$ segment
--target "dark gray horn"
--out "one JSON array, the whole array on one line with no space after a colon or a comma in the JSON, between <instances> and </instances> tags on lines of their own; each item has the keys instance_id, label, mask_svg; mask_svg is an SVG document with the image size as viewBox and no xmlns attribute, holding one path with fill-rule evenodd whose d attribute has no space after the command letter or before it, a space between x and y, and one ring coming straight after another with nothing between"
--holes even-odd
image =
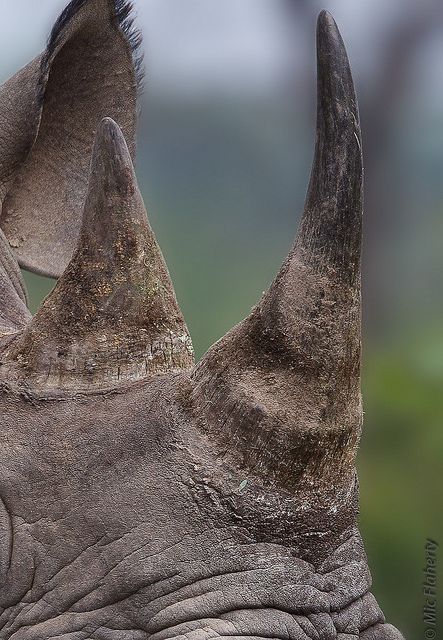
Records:
<instances>
[{"instance_id":1,"label":"dark gray horn","mask_svg":"<svg viewBox=\"0 0 443 640\"><path fill-rule=\"evenodd\" d=\"M354 460L361 430L360 367L361 304L360 271L363 173L358 109L347 54L336 24L328 12L321 12L318 21L317 44L318 68L318 113L315 157L301 226L293 247L276 278L252 314L231 331L206 354L196 369L194 400L202 425L241 468L267 482L278 483L285 490L306 489L345 495L354 484ZM211 425L221 425L215 432Z\"/></svg>"}]
</instances>

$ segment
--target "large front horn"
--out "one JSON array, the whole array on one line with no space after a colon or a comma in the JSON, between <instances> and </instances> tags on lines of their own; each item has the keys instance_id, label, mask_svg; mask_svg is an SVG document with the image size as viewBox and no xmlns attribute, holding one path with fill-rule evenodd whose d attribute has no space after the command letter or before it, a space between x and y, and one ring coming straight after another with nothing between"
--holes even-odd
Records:
<instances>
[{"instance_id":1,"label":"large front horn","mask_svg":"<svg viewBox=\"0 0 443 640\"><path fill-rule=\"evenodd\" d=\"M360 264L362 215L362 160L358 110L347 54L336 24L328 13L322 12L318 20L317 43L318 67L318 114L315 156L304 214L295 244L275 280L251 315L232 330L206 354L196 369L194 398L203 428L245 472L289 490L308 488L312 490L347 488L354 482L354 460L361 430L360 367L360 329L361 319Z\"/></svg>"},{"instance_id":2,"label":"large front horn","mask_svg":"<svg viewBox=\"0 0 443 640\"><path fill-rule=\"evenodd\" d=\"M148 222L142 198L138 188L130 154L122 133L114 121L108 118L102 121L97 134L91 166L89 187L78 246L65 272L26 329L13 340L1 357L3 376L10 382L33 387L76 391L112 387L119 384L193 366L193 356L190 338L177 302L165 262Z\"/></svg>"}]
</instances>

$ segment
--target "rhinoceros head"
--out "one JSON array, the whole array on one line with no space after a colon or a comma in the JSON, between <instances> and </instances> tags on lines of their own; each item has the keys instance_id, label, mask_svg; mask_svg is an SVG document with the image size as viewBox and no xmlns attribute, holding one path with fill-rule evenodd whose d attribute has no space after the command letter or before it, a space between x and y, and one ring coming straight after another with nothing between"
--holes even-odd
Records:
<instances>
[{"instance_id":1,"label":"rhinoceros head","mask_svg":"<svg viewBox=\"0 0 443 640\"><path fill-rule=\"evenodd\" d=\"M0 638L18 640L201 640L218 637L291 640L400 640L402 635L386 622L371 592L371 578L357 525L358 497L355 458L361 432L360 365L360 261L362 210L362 158L358 110L346 51L333 19L324 11L318 21L318 117L315 156L303 219L293 247L273 283L252 312L194 365L191 341L162 255L148 221L132 164L137 76L128 23L128 5L102 0L72 2L56 26L46 52L7 83L0 94L0 107L4 116L2 233L0 237L0 411ZM29 314L16 256L25 267L62 277L34 317Z\"/></svg>"}]
</instances>

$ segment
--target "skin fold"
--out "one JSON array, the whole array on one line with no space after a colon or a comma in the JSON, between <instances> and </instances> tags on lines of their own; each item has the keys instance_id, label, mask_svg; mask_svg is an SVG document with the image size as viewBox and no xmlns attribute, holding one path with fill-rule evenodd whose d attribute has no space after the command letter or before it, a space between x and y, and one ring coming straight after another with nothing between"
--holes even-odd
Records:
<instances>
[{"instance_id":1,"label":"skin fold","mask_svg":"<svg viewBox=\"0 0 443 640\"><path fill-rule=\"evenodd\" d=\"M9 128L3 160L17 155L5 171L0 251L0 640L205 640L211 638L301 640L402 640L402 634L387 623L371 591L371 577L358 526L358 482L354 464L361 433L360 362L360 267L363 169L358 111L346 50L334 21L327 12L320 13L317 34L318 72L318 110L316 150L304 215L293 248L271 286L249 316L223 338L195 366L191 341L160 249L148 221L134 172L134 111L137 70L127 4L89 0L72 2L63 14L37 72L22 71L9 82L20 95L28 95L30 133ZM106 56L106 45L118 55L103 91L80 93L97 97L83 136L64 136L56 170L65 176L48 198L49 163L41 168L40 153L54 154L57 138L44 114L49 107L69 134L74 110L86 109L82 99L66 106L67 77L83 55ZM58 272L59 281L34 317L29 314L17 259L39 272ZM57 211L57 240L52 269L48 268L52 237L41 240ZM84 16L95 19L97 44L92 44ZM10 218L26 234L17 248ZM27 205L48 199L47 209ZM72 83L82 83L82 74L72 73ZM44 117L31 117L39 103ZM82 158L73 173L72 158Z\"/></svg>"}]
</instances>

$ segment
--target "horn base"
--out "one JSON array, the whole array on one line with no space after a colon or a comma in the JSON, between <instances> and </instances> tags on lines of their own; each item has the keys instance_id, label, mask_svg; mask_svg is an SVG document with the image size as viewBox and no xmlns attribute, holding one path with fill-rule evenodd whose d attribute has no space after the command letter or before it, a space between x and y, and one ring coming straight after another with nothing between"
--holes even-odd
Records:
<instances>
[{"instance_id":1,"label":"horn base","mask_svg":"<svg viewBox=\"0 0 443 640\"><path fill-rule=\"evenodd\" d=\"M35 337L19 336L9 344L0 358L0 376L19 387L33 388L38 390L51 389L62 391L84 392L99 388L111 389L122 384L139 381L154 376L173 373L193 367L193 353L191 340L188 334L175 334L171 332L166 336L150 339L142 330L137 337L113 335L99 335L93 340L71 343L67 349L65 344L51 345L51 349L36 348Z\"/></svg>"},{"instance_id":2,"label":"horn base","mask_svg":"<svg viewBox=\"0 0 443 640\"><path fill-rule=\"evenodd\" d=\"M334 282L333 274L320 273L304 263L300 255L292 254L268 292L246 320L236 327L212 348L197 367L193 377L195 384L194 397L201 415L201 426L239 466L288 491L311 490L322 492L332 486L341 491L353 483L355 458L361 434L362 412L360 385L360 289Z\"/></svg>"}]
</instances>

